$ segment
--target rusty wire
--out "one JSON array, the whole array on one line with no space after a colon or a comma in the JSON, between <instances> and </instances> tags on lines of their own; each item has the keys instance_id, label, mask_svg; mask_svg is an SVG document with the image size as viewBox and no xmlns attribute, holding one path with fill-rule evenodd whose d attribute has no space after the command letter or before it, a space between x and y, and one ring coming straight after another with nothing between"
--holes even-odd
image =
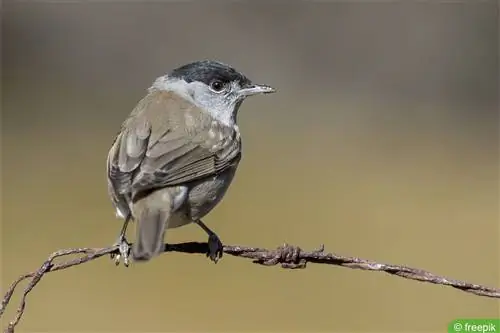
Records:
<instances>
[{"instance_id":1,"label":"rusty wire","mask_svg":"<svg viewBox=\"0 0 500 333\"><path fill-rule=\"evenodd\" d=\"M281 265L282 268L291 269L305 269L308 262L313 263L335 265L350 268L383 272L393 275L413 280L447 286L466 292L485 297L500 298L500 289L485 286L466 282L440 276L427 271L400 265L386 264L355 257L347 257L336 254L324 252L324 245L313 251L303 251L300 247L284 244L273 250L261 248L241 246L224 246L223 253L234 256L252 259L254 263L267 266ZM39 282L45 274L85 263L106 255L118 252L118 245L104 248L77 248L61 250L52 253L37 270L22 275L11 284L0 303L0 317L2 316L11 298L19 283L27 279L31 279L24 290L15 316L4 329L4 333L12 333L24 314L27 295ZM170 244L165 245L164 252L177 252L199 254L205 254L209 251L207 243L189 242L188 243ZM53 263L56 258L73 255L79 254L80 256L61 263Z\"/></svg>"}]
</instances>

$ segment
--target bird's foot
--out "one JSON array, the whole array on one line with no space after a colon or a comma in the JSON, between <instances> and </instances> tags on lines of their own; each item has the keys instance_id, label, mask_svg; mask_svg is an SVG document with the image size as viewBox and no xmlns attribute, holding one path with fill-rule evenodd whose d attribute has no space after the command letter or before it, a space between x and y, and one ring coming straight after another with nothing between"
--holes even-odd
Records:
<instances>
[{"instance_id":1,"label":"bird's foot","mask_svg":"<svg viewBox=\"0 0 500 333\"><path fill-rule=\"evenodd\" d=\"M222 257L223 255L223 245L218 236L214 233L213 233L209 235L208 242L208 250L207 257L216 264Z\"/></svg>"},{"instance_id":2,"label":"bird's foot","mask_svg":"<svg viewBox=\"0 0 500 333\"><path fill-rule=\"evenodd\" d=\"M130 263L129 259L131 248L131 243L130 243L126 240L125 236L121 235L115 243L114 246L118 246L118 249L110 255L112 260L114 260L116 266L120 265L120 263L123 258L123 263L125 267L128 267Z\"/></svg>"}]
</instances>

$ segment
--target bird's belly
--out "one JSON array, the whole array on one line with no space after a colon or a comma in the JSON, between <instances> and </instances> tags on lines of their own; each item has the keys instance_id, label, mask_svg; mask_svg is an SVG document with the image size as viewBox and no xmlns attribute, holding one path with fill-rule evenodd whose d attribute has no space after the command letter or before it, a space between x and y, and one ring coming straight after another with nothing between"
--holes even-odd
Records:
<instances>
[{"instance_id":1,"label":"bird's belly","mask_svg":"<svg viewBox=\"0 0 500 333\"><path fill-rule=\"evenodd\" d=\"M183 226L192 222L192 220L185 214L187 213L183 211L179 211L175 213L169 218L169 219L167 223L167 229L176 228Z\"/></svg>"},{"instance_id":2,"label":"bird's belly","mask_svg":"<svg viewBox=\"0 0 500 333\"><path fill-rule=\"evenodd\" d=\"M221 200L232 182L237 167L233 167L222 173L202 180L197 182L190 187L187 203L187 212L192 220L200 219L211 211Z\"/></svg>"}]
</instances>

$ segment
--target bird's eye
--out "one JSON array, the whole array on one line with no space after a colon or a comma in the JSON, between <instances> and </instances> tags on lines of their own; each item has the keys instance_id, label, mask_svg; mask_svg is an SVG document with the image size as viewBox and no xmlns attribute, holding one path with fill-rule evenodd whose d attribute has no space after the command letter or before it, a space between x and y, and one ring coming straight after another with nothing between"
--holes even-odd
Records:
<instances>
[{"instance_id":1,"label":"bird's eye","mask_svg":"<svg viewBox=\"0 0 500 333\"><path fill-rule=\"evenodd\" d=\"M218 80L215 80L211 82L210 85L211 90L218 93L222 92L225 88L226 86L223 82Z\"/></svg>"}]
</instances>

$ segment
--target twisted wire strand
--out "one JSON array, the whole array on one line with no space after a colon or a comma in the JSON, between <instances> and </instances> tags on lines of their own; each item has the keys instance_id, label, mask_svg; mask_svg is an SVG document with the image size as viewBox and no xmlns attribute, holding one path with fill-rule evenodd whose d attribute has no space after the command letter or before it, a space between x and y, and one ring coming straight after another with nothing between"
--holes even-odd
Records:
<instances>
[{"instance_id":1,"label":"twisted wire strand","mask_svg":"<svg viewBox=\"0 0 500 333\"><path fill-rule=\"evenodd\" d=\"M355 257L347 257L332 253L324 253L324 245L313 251L304 251L300 247L291 245L285 243L275 249L269 249L236 245L230 245L224 246L223 253L229 255L251 259L254 263L266 266L278 265L286 269L303 269L307 267L307 263L326 264L362 270L383 272L400 277L413 280L447 286L472 294L485 297L500 298L500 289L444 277L424 270L400 265L386 264ZM104 248L78 248L59 250L50 255L37 270L22 275L12 283L6 292L0 304L0 319L3 315L6 308L10 302L14 292L22 281L30 279L22 294L16 314L4 330L4 333L14 333L15 328L22 318L25 310L27 296L47 273L65 269L74 266L80 265L106 255L117 254L119 249L118 245ZM208 254L208 243L189 242L176 244L165 244L164 252L176 252L196 254ZM54 259L74 255L79 256L60 263L54 263Z\"/></svg>"}]
</instances>

